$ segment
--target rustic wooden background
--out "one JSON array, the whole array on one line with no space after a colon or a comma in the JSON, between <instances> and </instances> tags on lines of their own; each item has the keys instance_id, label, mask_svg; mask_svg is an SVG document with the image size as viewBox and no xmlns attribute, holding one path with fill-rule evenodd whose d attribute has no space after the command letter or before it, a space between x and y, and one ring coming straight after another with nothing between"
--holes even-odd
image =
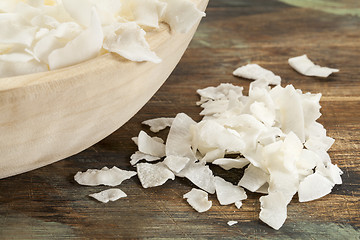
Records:
<instances>
[{"instance_id":1,"label":"rustic wooden background","mask_svg":"<svg viewBox=\"0 0 360 240\"><path fill-rule=\"evenodd\" d=\"M360 70L360 2L356 0L339 1L307 0L285 0L281 1L259 0L210 0L206 17L202 22L189 48L172 75L152 99L135 117L113 134L94 146L70 158L28 173L0 180L0 239L73 239L95 238L99 239L116 238L187 238L194 239L205 238L270 239L360 239ZM181 111L200 121L199 108L194 105L198 99L196 89L228 82L248 88L249 81L233 77L231 73L237 67L250 62L257 63L281 76L284 85L289 84L306 91L323 93L321 122L336 141L330 151L333 162L339 165L344 172L342 185L336 186L331 194L319 200L307 203L299 203L296 196L288 207L288 218L285 224L279 231L275 231L258 220L260 194L250 194L239 211L233 206L220 206L214 196L209 197L213 202L213 208L204 214L197 213L182 199L182 195L191 189L192 185L187 180L177 179L157 188L143 189L136 177L123 183L120 188L128 194L127 198L103 205L86 196L107 187L86 187L75 184L72 176L79 170L116 166L130 170L129 157L137 148L130 139L142 129L149 130L139 123L146 119L166 116L170 118ZM318 64L341 69L339 73L324 79L301 76L288 66L287 59L305 53ZM216 173L235 183L240 179L242 171L224 171L218 168L212 168ZM229 228L226 222L230 220L236 220L240 223Z\"/></svg>"}]
</instances>

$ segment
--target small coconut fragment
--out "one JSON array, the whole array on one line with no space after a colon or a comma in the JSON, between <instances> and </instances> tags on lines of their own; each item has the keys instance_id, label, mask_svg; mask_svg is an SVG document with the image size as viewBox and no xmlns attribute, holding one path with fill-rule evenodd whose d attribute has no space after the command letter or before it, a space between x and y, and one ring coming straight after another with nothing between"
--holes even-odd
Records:
<instances>
[{"instance_id":1,"label":"small coconut fragment","mask_svg":"<svg viewBox=\"0 0 360 240\"><path fill-rule=\"evenodd\" d=\"M243 200L247 198L247 196L243 188L232 184L232 183L226 181L220 177L216 176L214 179L217 197L221 205L227 205Z\"/></svg>"},{"instance_id":2,"label":"small coconut fragment","mask_svg":"<svg viewBox=\"0 0 360 240\"><path fill-rule=\"evenodd\" d=\"M208 198L208 193L202 190L193 188L191 191L185 194L184 194L183 198L187 200L187 201L195 210L199 212L203 212L207 211L211 208L212 204L212 201L209 201Z\"/></svg>"},{"instance_id":3,"label":"small coconut fragment","mask_svg":"<svg viewBox=\"0 0 360 240\"><path fill-rule=\"evenodd\" d=\"M238 221L229 221L226 223L230 226L232 226L238 223Z\"/></svg>"},{"instance_id":4,"label":"small coconut fragment","mask_svg":"<svg viewBox=\"0 0 360 240\"><path fill-rule=\"evenodd\" d=\"M228 99L230 94L230 92L234 92L238 97L242 96L243 87L232 85L234 84L226 83L221 83L219 86L215 87L208 87L203 89L199 89L198 88L197 93L201 96L202 100L199 105L209 100L217 100Z\"/></svg>"},{"instance_id":5,"label":"small coconut fragment","mask_svg":"<svg viewBox=\"0 0 360 240\"><path fill-rule=\"evenodd\" d=\"M240 209L242 206L242 201L236 201L235 204L236 208Z\"/></svg>"},{"instance_id":6,"label":"small coconut fragment","mask_svg":"<svg viewBox=\"0 0 360 240\"><path fill-rule=\"evenodd\" d=\"M260 80L258 79L264 80L269 84L275 85L279 85L281 82L281 78L272 72L268 70L263 68L257 64L247 64L247 65L237 68L233 73L233 75L240 77L247 78L247 79Z\"/></svg>"},{"instance_id":7,"label":"small coconut fragment","mask_svg":"<svg viewBox=\"0 0 360 240\"><path fill-rule=\"evenodd\" d=\"M260 197L261 209L259 216L260 220L261 220L276 230L280 229L280 228L284 223L287 217L287 204L288 204L286 200L281 192L276 192L269 194L270 195Z\"/></svg>"},{"instance_id":8,"label":"small coconut fragment","mask_svg":"<svg viewBox=\"0 0 360 240\"><path fill-rule=\"evenodd\" d=\"M218 165L224 169L227 170L229 170L233 168L242 168L250 163L246 158L238 158L234 159L230 158L220 158L213 161L212 164Z\"/></svg>"},{"instance_id":9,"label":"small coconut fragment","mask_svg":"<svg viewBox=\"0 0 360 240\"><path fill-rule=\"evenodd\" d=\"M119 185L125 180L129 179L133 176L137 174L136 172L132 171L122 170L114 166L114 167L110 169L106 167L102 168L101 170L93 169L89 169L85 172L79 172L74 176L74 180L80 184L82 185L93 186L103 185L110 186L115 186Z\"/></svg>"},{"instance_id":10,"label":"small coconut fragment","mask_svg":"<svg viewBox=\"0 0 360 240\"><path fill-rule=\"evenodd\" d=\"M108 203L110 201L115 201L121 198L127 197L126 193L125 193L121 190L117 188L111 188L113 189L109 189L96 193L90 194L89 196L94 198L99 201L104 203Z\"/></svg>"},{"instance_id":11,"label":"small coconut fragment","mask_svg":"<svg viewBox=\"0 0 360 240\"><path fill-rule=\"evenodd\" d=\"M190 159L186 157L174 156L168 156L164 159L163 163L171 170L175 173L178 173L185 168L185 166L189 163Z\"/></svg>"},{"instance_id":12,"label":"small coconut fragment","mask_svg":"<svg viewBox=\"0 0 360 240\"><path fill-rule=\"evenodd\" d=\"M317 172L315 172L315 173L308 176L300 183L298 191L299 201L301 202L305 202L314 200L322 197L330 193L334 185L331 181Z\"/></svg>"},{"instance_id":13,"label":"small coconut fragment","mask_svg":"<svg viewBox=\"0 0 360 240\"><path fill-rule=\"evenodd\" d=\"M138 176L141 183L144 188L154 187L162 185L169 179L174 180L175 176L171 170L169 170L165 164L161 162L160 162L156 164L144 163L140 163L136 165L137 169Z\"/></svg>"},{"instance_id":14,"label":"small coconut fragment","mask_svg":"<svg viewBox=\"0 0 360 240\"><path fill-rule=\"evenodd\" d=\"M175 118L154 118L156 119L152 119L144 121L141 123L150 126L150 130L155 133L160 131L166 128L171 126L174 119Z\"/></svg>"},{"instance_id":15,"label":"small coconut fragment","mask_svg":"<svg viewBox=\"0 0 360 240\"><path fill-rule=\"evenodd\" d=\"M164 144L160 142L155 140L149 136L146 132L142 131L140 131L138 138L138 147L140 152L151 155L156 157L160 157L160 158L165 156L165 146Z\"/></svg>"},{"instance_id":16,"label":"small coconut fragment","mask_svg":"<svg viewBox=\"0 0 360 240\"><path fill-rule=\"evenodd\" d=\"M298 72L306 76L327 77L331 74L340 71L337 69L325 67L322 67L318 65L316 65L308 58L306 54L300 56L291 58L288 61L290 66L296 70Z\"/></svg>"},{"instance_id":17,"label":"small coconut fragment","mask_svg":"<svg viewBox=\"0 0 360 240\"><path fill-rule=\"evenodd\" d=\"M150 162L155 161L161 159L158 157L147 154L145 154L139 151L135 152L135 153L131 155L130 159L132 160L130 162L132 166L133 165L137 164L140 160L147 160L145 161Z\"/></svg>"}]
</instances>

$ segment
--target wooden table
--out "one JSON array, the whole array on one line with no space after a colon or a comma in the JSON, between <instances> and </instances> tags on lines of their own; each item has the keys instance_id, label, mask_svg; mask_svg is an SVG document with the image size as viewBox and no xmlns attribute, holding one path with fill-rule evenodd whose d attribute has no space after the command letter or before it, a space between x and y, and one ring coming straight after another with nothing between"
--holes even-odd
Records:
<instances>
[{"instance_id":1,"label":"wooden table","mask_svg":"<svg viewBox=\"0 0 360 240\"><path fill-rule=\"evenodd\" d=\"M143 238L186 238L289 239L360 239L360 107L360 2L356 0L336 1L316 1L286 0L280 1L258 0L210 0L206 18L202 22L192 43L172 75L152 99L135 117L113 134L94 146L70 158L28 173L0 180L0 239L26 239ZM157 188L143 189L136 177L123 183L120 188L128 194L127 198L106 204L99 203L89 198L88 194L102 190L107 187L85 187L74 183L73 176L77 171L115 165L121 168L130 170L129 157L137 149L130 138L137 135L139 130L149 130L140 124L143 120L159 117L171 117L180 112L185 112L198 122L200 109L194 105L198 98L196 89L228 82L243 86L248 90L249 81L233 77L231 73L235 68L250 62L257 63L281 76L283 80L283 86L290 84L305 91L323 93L320 121L328 131L328 135L337 140L329 152L333 162L339 165L344 172L342 185L335 186L332 193L321 199L307 203L299 203L296 196L288 207L288 218L284 226L277 232L258 220L260 194L250 194L239 211L233 206L220 206L214 195L209 198L214 201L212 209L202 214L195 212L181 196L193 187L186 179L177 179ZM325 79L301 76L288 66L287 59L305 53L319 65L338 68L340 72ZM215 173L235 182L241 177L242 171L225 171L213 167ZM238 224L230 227L226 224L230 220L238 220Z\"/></svg>"}]
</instances>

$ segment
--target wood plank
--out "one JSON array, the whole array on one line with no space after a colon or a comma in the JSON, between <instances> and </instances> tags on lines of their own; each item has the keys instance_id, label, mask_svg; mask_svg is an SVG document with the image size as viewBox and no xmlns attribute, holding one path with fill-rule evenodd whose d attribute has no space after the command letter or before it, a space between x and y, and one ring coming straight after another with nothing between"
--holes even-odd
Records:
<instances>
[{"instance_id":1,"label":"wood plank","mask_svg":"<svg viewBox=\"0 0 360 240\"><path fill-rule=\"evenodd\" d=\"M259 0L210 0L207 14L189 48L174 72L153 98L126 124L104 140L77 155L43 168L24 174L0 180L0 239L10 235L14 238L42 239L59 238L63 239L106 238L126 239L133 238L235 239L360 239L360 93L359 68L360 44L360 16L318 10L317 1L304 1L311 5L301 7L279 1ZM288 218L284 226L277 232L258 220L260 194L249 193L240 211L233 206L220 206L214 196L210 196L214 206L210 211L200 214L196 212L182 199L182 195L191 189L192 185L187 180L177 179L157 188L143 189L138 179L134 178L123 183L120 188L128 194L127 198L109 204L99 204L86 195L107 188L103 187L83 187L74 183L73 176L77 171L115 165L121 168L130 170L129 157L137 149L130 138L137 135L139 131L149 129L139 124L144 120L157 117L171 117L180 112L185 112L197 121L201 119L199 115L200 108L194 105L198 98L196 89L228 82L244 86L247 90L250 81L234 77L230 74L235 68L249 62L259 63L282 77L283 85L290 84L305 91L323 94L320 121L328 131L328 135L335 138L336 142L329 152L333 162L339 165L343 172L343 184L335 187L332 193L321 199L306 203L299 203L296 196L288 207ZM324 79L301 76L288 66L287 59L305 53L319 65L339 68L340 72ZM222 176L235 183L241 178L242 170L225 171L213 166L215 174ZM358 1L318 1L327 6L339 4L350 12L359 7ZM239 224L229 227L226 223L230 220L238 220ZM163 138L167 135L161 132Z\"/></svg>"}]
</instances>

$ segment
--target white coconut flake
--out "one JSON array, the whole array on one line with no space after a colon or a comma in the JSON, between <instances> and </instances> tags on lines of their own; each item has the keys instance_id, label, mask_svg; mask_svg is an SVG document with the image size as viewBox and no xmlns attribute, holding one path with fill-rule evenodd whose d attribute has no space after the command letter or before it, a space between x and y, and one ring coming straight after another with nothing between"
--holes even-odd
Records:
<instances>
[{"instance_id":1,"label":"white coconut flake","mask_svg":"<svg viewBox=\"0 0 360 240\"><path fill-rule=\"evenodd\" d=\"M203 212L208 211L211 207L213 202L208 200L208 195L205 191L198 189L193 188L191 191L185 194L184 194L183 198L187 200L187 201L195 210L199 212Z\"/></svg>"},{"instance_id":2,"label":"white coconut flake","mask_svg":"<svg viewBox=\"0 0 360 240\"><path fill-rule=\"evenodd\" d=\"M287 202L281 192L270 193L269 195L260 197L261 209L259 217L260 219L261 220L276 230L280 229L280 228L284 223L287 217Z\"/></svg>"},{"instance_id":3,"label":"white coconut flake","mask_svg":"<svg viewBox=\"0 0 360 240\"><path fill-rule=\"evenodd\" d=\"M55 50L49 54L49 65L50 69L56 69L76 64L95 57L98 55L103 43L103 34L100 20L97 13L94 7L91 12L91 21L89 27L73 40L67 43L65 47Z\"/></svg>"},{"instance_id":4,"label":"white coconut flake","mask_svg":"<svg viewBox=\"0 0 360 240\"><path fill-rule=\"evenodd\" d=\"M196 159L195 155L191 147L192 145L192 139L193 137L191 131L191 127L197 123L184 113L178 113L174 119L167 138L166 145L166 156L177 156L186 157L190 159L191 161L195 161Z\"/></svg>"},{"instance_id":5,"label":"white coconut flake","mask_svg":"<svg viewBox=\"0 0 360 240\"><path fill-rule=\"evenodd\" d=\"M269 84L275 85L279 85L281 82L281 78L272 72L268 70L263 68L257 64L247 64L247 65L237 68L233 73L233 75L249 79L258 80L264 80Z\"/></svg>"},{"instance_id":6,"label":"white coconut flake","mask_svg":"<svg viewBox=\"0 0 360 240\"><path fill-rule=\"evenodd\" d=\"M236 201L235 204L236 208L239 209L241 208L243 204L242 205L242 201Z\"/></svg>"},{"instance_id":7,"label":"white coconut flake","mask_svg":"<svg viewBox=\"0 0 360 240\"><path fill-rule=\"evenodd\" d=\"M162 143L150 137L146 132L142 131L140 131L138 138L138 147L140 152L157 157L161 157L160 158L165 156L165 145Z\"/></svg>"},{"instance_id":8,"label":"white coconut flake","mask_svg":"<svg viewBox=\"0 0 360 240\"><path fill-rule=\"evenodd\" d=\"M108 203L110 201L115 201L121 198L127 197L126 193L125 193L121 190L117 188L111 188L113 189L109 189L96 193L90 194L89 196L94 198L99 201L104 203Z\"/></svg>"},{"instance_id":9,"label":"white coconut flake","mask_svg":"<svg viewBox=\"0 0 360 240\"><path fill-rule=\"evenodd\" d=\"M232 221L228 221L227 224L230 226L232 226L238 223L238 221L236 221L230 220Z\"/></svg>"},{"instance_id":10,"label":"white coconut flake","mask_svg":"<svg viewBox=\"0 0 360 240\"><path fill-rule=\"evenodd\" d=\"M127 23L122 23L117 25L115 32L111 35L106 36L104 41L103 48L110 52L114 52L127 59L132 61L139 62L148 61L156 63L160 63L161 59L157 56L155 52L151 51L150 47L145 38L146 32L142 29L134 22L129 22Z\"/></svg>"},{"instance_id":11,"label":"white coconut flake","mask_svg":"<svg viewBox=\"0 0 360 240\"><path fill-rule=\"evenodd\" d=\"M239 181L238 185L243 187L249 190L250 191L254 192L256 191L268 181L269 181L269 174L265 172L261 169L257 167L256 167L252 164L250 164L245 170L244 174L240 181Z\"/></svg>"},{"instance_id":12,"label":"white coconut flake","mask_svg":"<svg viewBox=\"0 0 360 240\"><path fill-rule=\"evenodd\" d=\"M222 158L223 158L225 154L225 150L223 149L217 148L219 149L215 149L211 151L208 151L205 155L201 160L203 162L212 162L217 159Z\"/></svg>"},{"instance_id":13,"label":"white coconut flake","mask_svg":"<svg viewBox=\"0 0 360 240\"><path fill-rule=\"evenodd\" d=\"M150 126L150 130L155 133L160 131L166 128L167 127L171 127L172 123L174 120L174 118L157 118L148 120L142 122L142 124Z\"/></svg>"},{"instance_id":14,"label":"white coconut flake","mask_svg":"<svg viewBox=\"0 0 360 240\"><path fill-rule=\"evenodd\" d=\"M185 166L189 163L190 159L186 157L176 156L172 156L170 155L165 158L163 162L167 167L175 173L178 173L185 168Z\"/></svg>"},{"instance_id":15,"label":"white coconut flake","mask_svg":"<svg viewBox=\"0 0 360 240\"><path fill-rule=\"evenodd\" d=\"M177 176L185 177L198 187L212 194L215 193L214 175L209 167L210 166L206 166L201 163L195 163L191 164L188 164Z\"/></svg>"},{"instance_id":16,"label":"white coconut flake","mask_svg":"<svg viewBox=\"0 0 360 240\"><path fill-rule=\"evenodd\" d=\"M236 159L230 158L220 158L213 161L212 164L218 165L224 169L227 170L229 170L233 168L242 168L250 163L246 158L234 158Z\"/></svg>"},{"instance_id":17,"label":"white coconut flake","mask_svg":"<svg viewBox=\"0 0 360 240\"><path fill-rule=\"evenodd\" d=\"M142 163L136 164L138 176L141 183L144 188L154 187L162 185L169 179L173 180L175 179L175 175L173 174L171 170L169 170L165 164L161 162L160 162L156 164Z\"/></svg>"},{"instance_id":18,"label":"white coconut flake","mask_svg":"<svg viewBox=\"0 0 360 240\"><path fill-rule=\"evenodd\" d=\"M167 5L167 3L159 1L160 0L131 0L132 4L132 9L134 17L135 22L141 26L145 26L154 28L158 28L159 26L159 20L163 15L166 9Z\"/></svg>"},{"instance_id":19,"label":"white coconut flake","mask_svg":"<svg viewBox=\"0 0 360 240\"><path fill-rule=\"evenodd\" d=\"M197 9L196 5L192 1L188 0L181 0L183 1L175 0L162 0L167 3L167 4L163 18L165 22L167 22L174 31L181 33L185 33L189 32L194 25L199 22L202 17L205 17L205 13Z\"/></svg>"},{"instance_id":20,"label":"white coconut flake","mask_svg":"<svg viewBox=\"0 0 360 240\"><path fill-rule=\"evenodd\" d=\"M316 65L308 58L306 54L300 56L291 58L288 61L289 65L298 72L306 76L327 77L331 74L340 71L337 69L325 67L322 67L318 65Z\"/></svg>"},{"instance_id":21,"label":"white coconut flake","mask_svg":"<svg viewBox=\"0 0 360 240\"><path fill-rule=\"evenodd\" d=\"M315 172L315 173L308 176L300 183L298 191L299 201L301 202L305 202L314 200L322 197L330 193L334 185L331 181L317 172Z\"/></svg>"},{"instance_id":22,"label":"white coconut flake","mask_svg":"<svg viewBox=\"0 0 360 240\"><path fill-rule=\"evenodd\" d=\"M214 179L215 186L217 198L218 199L220 204L223 205L227 205L243 200L247 198L247 196L243 188L240 187L232 184L232 183L226 181L220 177L216 176Z\"/></svg>"},{"instance_id":23,"label":"white coconut flake","mask_svg":"<svg viewBox=\"0 0 360 240\"><path fill-rule=\"evenodd\" d=\"M132 164L130 165L134 165L138 163L139 161L144 160L148 162L156 161L160 159L159 157L158 157L143 153L139 151L135 152L135 153L131 155L130 159L131 159L130 163Z\"/></svg>"},{"instance_id":24,"label":"white coconut flake","mask_svg":"<svg viewBox=\"0 0 360 240\"><path fill-rule=\"evenodd\" d=\"M110 169L106 167L102 168L101 170L93 169L89 169L85 172L80 172L80 171L74 176L74 180L80 184L82 185L91 186L105 185L108 186L115 186L119 185L125 180L129 179L133 176L137 174L137 173L133 171L129 171L120 169L115 166L114 167Z\"/></svg>"}]
</instances>

